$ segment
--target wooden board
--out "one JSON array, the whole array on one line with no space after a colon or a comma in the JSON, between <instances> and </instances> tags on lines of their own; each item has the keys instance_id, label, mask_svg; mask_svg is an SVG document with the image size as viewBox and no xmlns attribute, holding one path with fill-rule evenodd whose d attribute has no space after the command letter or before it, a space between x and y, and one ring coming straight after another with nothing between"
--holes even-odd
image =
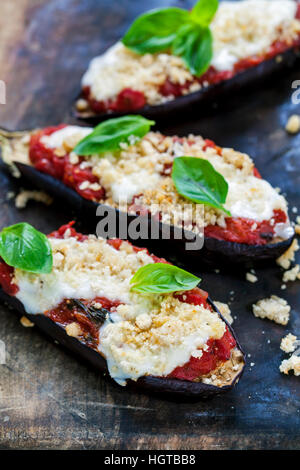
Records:
<instances>
[{"instance_id":1,"label":"wooden board","mask_svg":"<svg viewBox=\"0 0 300 470\"><path fill-rule=\"evenodd\" d=\"M209 290L217 300L230 301L235 320L235 327L248 356L248 363L243 379L235 390L223 397L192 403L176 402L126 391L102 377L43 336L36 328L23 328L13 313L4 306L0 306L0 339L6 343L6 365L0 365L0 448L37 449L43 448L60 449L138 449L300 449L300 378L282 376L277 369L284 355L279 348L281 338L290 331L300 334L300 307L299 282L289 283L286 290L281 290L281 271L275 266L257 270L259 282L255 284L245 282L245 272L221 274L207 273L202 288ZM7 105L0 105L0 125L13 129L28 128L71 121L68 112L78 89L80 78L90 59L120 37L135 16L146 9L177 3L161 0L111 2L107 0L2 0L0 22L0 78L7 83ZM219 109L213 107L206 117L189 119L188 114L180 124L165 122L161 129L171 134L200 133L224 146L233 146L252 155L259 170L276 186L280 186L287 195L291 207L300 207L300 134L293 137L287 135L284 129L288 116L300 108L291 104L292 81L299 78L299 68L281 78L273 77L259 89L249 88L242 94L227 99ZM0 227L24 220L46 232L71 219L72 215L61 204L45 208L42 204L32 203L23 211L15 210L13 201L7 201L7 193L17 188L3 171L0 175ZM287 299L292 307L291 321L286 328L253 317L251 303L274 293ZM181 1L176 4L188 7L194 2Z\"/></svg>"}]
</instances>

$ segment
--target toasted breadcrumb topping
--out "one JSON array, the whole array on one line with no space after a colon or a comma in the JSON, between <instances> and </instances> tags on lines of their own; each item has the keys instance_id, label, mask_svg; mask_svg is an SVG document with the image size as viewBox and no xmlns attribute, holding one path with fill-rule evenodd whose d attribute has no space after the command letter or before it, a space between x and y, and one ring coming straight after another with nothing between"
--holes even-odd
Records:
<instances>
[{"instance_id":1,"label":"toasted breadcrumb topping","mask_svg":"<svg viewBox=\"0 0 300 470\"><path fill-rule=\"evenodd\" d=\"M201 306L195 306L184 303L171 296L166 296L159 305L142 318L140 314L134 318L130 319L128 305L120 305L116 310L123 320L116 323L107 323L100 329L100 350L107 358L111 376L117 380L129 378L137 378L142 375L166 375L172 372L176 366L183 366L198 349L204 348L209 337L221 338L225 331L225 324L218 316Z\"/></svg>"},{"instance_id":2,"label":"toasted breadcrumb topping","mask_svg":"<svg viewBox=\"0 0 300 470\"><path fill-rule=\"evenodd\" d=\"M263 299L252 305L254 316L264 319L266 318L275 322L282 325L286 325L288 322L291 308L288 304L286 300L278 297L273 295L269 298Z\"/></svg>"},{"instance_id":3,"label":"toasted breadcrumb topping","mask_svg":"<svg viewBox=\"0 0 300 470\"><path fill-rule=\"evenodd\" d=\"M106 151L100 159L98 155L86 156L80 166L82 168L91 168L93 175L99 179L99 185L105 188L105 199L98 202L104 202L113 207L118 207L121 201L131 204L134 198L133 213L137 206L147 209L153 214L155 206L161 215L161 221L166 224L178 226L200 234L207 225L216 225L225 226L225 217L223 212L212 207L191 203L178 194L169 172L174 158L185 155L192 157L207 159L225 178L230 186L225 206L236 217L242 216L259 220L267 220L272 218L274 209L287 210L286 201L266 181L253 177L254 163L248 155L231 149L208 146L206 141L200 136L190 135L184 138L164 136L160 133L150 132L142 139L129 146L123 144L121 151L112 153ZM62 147L66 149L64 133L66 133L68 152L82 139L82 128L74 128L72 134L65 128L49 136L42 137L44 144L51 147L59 142ZM97 184L84 181L80 189L100 189Z\"/></svg>"},{"instance_id":4,"label":"toasted breadcrumb topping","mask_svg":"<svg viewBox=\"0 0 300 470\"><path fill-rule=\"evenodd\" d=\"M63 300L73 298L92 300L103 297L119 304L111 309L109 317L99 329L99 351L107 360L111 376L120 383L129 378L134 379L147 374L159 376L167 375L190 360L191 356L206 346L208 339L219 339L224 335L226 327L225 323L218 314L203 306L193 305L180 300L171 294L143 294L131 292L130 280L135 272L141 267L154 262L153 258L145 250L135 251L131 244L126 241L122 242L118 250L104 240L91 235L85 240L79 241L66 231L63 239L49 238L53 254L53 268L51 274L35 274L15 269L14 274L14 282L19 289L16 295L28 313L43 313L57 307ZM78 323L74 322L66 327L67 335L78 338L82 334Z\"/></svg>"},{"instance_id":5,"label":"toasted breadcrumb topping","mask_svg":"<svg viewBox=\"0 0 300 470\"><path fill-rule=\"evenodd\" d=\"M212 65L218 70L232 70L236 62L249 57L266 53L272 44L276 41L284 41L290 44L296 39L300 29L300 22L295 19L296 7L295 2L287 0L278 2L258 0L251 0L237 3L229 2L222 2L211 24L211 29L213 36L213 54ZM208 84L200 85L196 77L191 74L182 58L166 52L161 53L140 55L126 48L122 43L118 42L103 54L93 59L82 80L82 86L89 86L93 97L97 100L104 101L115 98L123 89L129 88L143 93L148 104L155 105L163 103L175 97L171 96L164 96L161 92L161 86L168 80L175 84L182 85L187 84L183 94L195 92ZM86 105L81 99L78 106L84 110Z\"/></svg>"},{"instance_id":6,"label":"toasted breadcrumb topping","mask_svg":"<svg viewBox=\"0 0 300 470\"><path fill-rule=\"evenodd\" d=\"M213 207L193 203L178 194L170 174L174 157L187 156L208 160L213 166L227 181L229 187L225 208L231 212L232 216L253 219L254 223L265 220L272 220L275 209L287 213L287 202L267 181L254 176L254 163L248 155L228 148L220 148L198 136L191 135L183 138L165 136L156 132L150 132L139 141L129 145L123 145L120 151L103 153L100 159L98 155L81 157L80 169L90 169L99 182L82 181L80 190L88 189L97 191L101 188L105 188L105 197L98 201L119 209L120 202L125 204L124 211L128 209L134 214L140 207L154 215L159 214L161 222L189 230L201 235L205 226L214 225L226 228L225 213ZM78 164L79 160L73 149L81 139L90 133L93 129L76 126L67 126L41 139L44 145L62 154L67 152L74 164ZM283 238L288 238L290 227L288 223L274 226L275 234L278 227ZM14 152L5 151L6 159L14 158ZM23 146L23 150L27 155L27 161L30 165L27 148Z\"/></svg>"}]
</instances>

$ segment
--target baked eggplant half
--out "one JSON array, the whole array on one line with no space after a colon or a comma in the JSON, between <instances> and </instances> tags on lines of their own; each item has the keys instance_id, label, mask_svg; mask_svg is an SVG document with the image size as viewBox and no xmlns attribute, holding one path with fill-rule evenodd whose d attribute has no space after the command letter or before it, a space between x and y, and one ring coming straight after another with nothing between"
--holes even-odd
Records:
<instances>
[{"instance_id":1,"label":"baked eggplant half","mask_svg":"<svg viewBox=\"0 0 300 470\"><path fill-rule=\"evenodd\" d=\"M300 3L293 0L245 0L237 2L225 1L218 6L216 0L209 2L200 0L190 12L176 8L166 8L145 13L134 22L121 41L117 43L101 55L93 59L82 79L80 96L75 103L75 116L94 124L107 117L119 115L130 112L138 112L149 118L158 118L173 115L185 108L201 105L201 110L205 109L205 104L248 85L255 80L262 80L280 70L293 66L299 56L300 36Z\"/></svg>"},{"instance_id":2,"label":"baked eggplant half","mask_svg":"<svg viewBox=\"0 0 300 470\"><path fill-rule=\"evenodd\" d=\"M260 175L249 156L232 149L218 147L213 141L192 135L187 137L165 136L157 132L148 132L151 122L139 116L128 116L106 121L93 129L79 126L63 125L25 133L14 133L0 132L3 160L12 168L14 173L19 172L32 183L71 205L86 220L91 219L95 227L96 211L99 207L119 216L124 216L127 224L138 217L157 222L161 230L165 227L171 228L167 243L174 253L192 255L198 262L215 263L229 262L246 263L277 258L290 246L295 232L289 221L286 199ZM193 239L205 239L203 248L199 249L203 244L191 246L186 251L186 239ZM182 237L175 236L174 232L182 229ZM138 239L131 236L129 230L123 238ZM145 235L145 245L154 236ZM110 234L108 238L119 236L118 232Z\"/></svg>"},{"instance_id":3,"label":"baked eggplant half","mask_svg":"<svg viewBox=\"0 0 300 470\"><path fill-rule=\"evenodd\" d=\"M245 363L244 355L232 329L209 298L206 292L197 287L201 279L151 254L145 249L135 247L130 243L119 239L105 240L92 235L83 235L75 231L72 222L61 227L47 237L28 224L22 223L3 229L0 235L1 258L0 269L1 298L40 327L44 332L88 361L102 371L106 371L121 386L129 385L154 392L181 395L185 397L202 397L227 391L240 379Z\"/></svg>"}]
</instances>

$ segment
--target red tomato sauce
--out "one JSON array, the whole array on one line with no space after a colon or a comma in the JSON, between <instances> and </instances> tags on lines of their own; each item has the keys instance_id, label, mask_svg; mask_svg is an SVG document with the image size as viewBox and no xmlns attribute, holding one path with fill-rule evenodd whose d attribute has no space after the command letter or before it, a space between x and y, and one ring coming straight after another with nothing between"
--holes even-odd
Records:
<instances>
[{"instance_id":1,"label":"red tomato sauce","mask_svg":"<svg viewBox=\"0 0 300 470\"><path fill-rule=\"evenodd\" d=\"M193 289L180 294L174 294L174 297L178 298L181 302L183 302L194 305L199 305L212 311L213 311L212 307L210 305L207 301L208 297L208 293L200 288L197 287Z\"/></svg>"},{"instance_id":2,"label":"red tomato sauce","mask_svg":"<svg viewBox=\"0 0 300 470\"><path fill-rule=\"evenodd\" d=\"M287 220L287 215L281 210L275 210L273 213L273 217L274 225L272 225L271 221L266 220L261 222L256 222L252 219L236 218L226 218L226 226L225 228L215 225L206 226L204 231L206 237L210 237L222 240L250 245L264 245L270 242L274 236L274 226L278 223L285 223Z\"/></svg>"},{"instance_id":3,"label":"red tomato sauce","mask_svg":"<svg viewBox=\"0 0 300 470\"><path fill-rule=\"evenodd\" d=\"M220 365L230 359L232 349L236 346L236 342L226 326L226 330L222 338L218 340L210 339L207 343L207 349L202 351L202 356L199 358L192 357L187 363L182 366L176 368L169 376L170 378L174 378L182 380L193 381L200 378L201 376L205 375L214 370Z\"/></svg>"},{"instance_id":4,"label":"red tomato sauce","mask_svg":"<svg viewBox=\"0 0 300 470\"><path fill-rule=\"evenodd\" d=\"M14 268L8 265L0 258L0 285L5 292L9 295L13 296L17 294L18 290L19 290L17 285L13 283L14 272Z\"/></svg>"},{"instance_id":5,"label":"red tomato sauce","mask_svg":"<svg viewBox=\"0 0 300 470\"><path fill-rule=\"evenodd\" d=\"M55 127L49 127L37 132L31 136L29 151L29 156L30 160L36 169L40 171L48 174L62 181L68 186L74 189L79 194L86 199L94 201L99 201L105 197L105 192L104 188L93 190L89 188L81 189L81 185L84 181L88 181L90 183L99 183L99 179L94 175L92 173L91 168L86 168L82 169L80 165L84 159L80 158L78 164L73 164L70 162L69 153L67 153L63 156L57 156L54 149L47 148L41 140L43 136L48 136L59 130L64 128L67 124L63 124Z\"/></svg>"},{"instance_id":6,"label":"red tomato sauce","mask_svg":"<svg viewBox=\"0 0 300 470\"><path fill-rule=\"evenodd\" d=\"M94 321L79 307L75 305L69 300L64 300L55 308L45 312L44 314L56 323L64 327L74 322L78 323L80 327L81 333L79 337L81 341L91 348L96 349L99 343L99 325ZM102 297L96 297L93 301L89 301L81 299L81 301L85 306L90 307L94 302L101 303L102 307L109 311L111 311L119 305L120 305L120 301L111 301Z\"/></svg>"},{"instance_id":7,"label":"red tomato sauce","mask_svg":"<svg viewBox=\"0 0 300 470\"><path fill-rule=\"evenodd\" d=\"M85 86L82 91L83 96L88 102L90 107L95 113L99 114L108 111L112 111L127 112L136 110L144 107L147 103L145 98L144 93L128 88L123 89L117 96L114 100L99 101L94 99L91 95L91 91L89 86Z\"/></svg>"},{"instance_id":8,"label":"red tomato sauce","mask_svg":"<svg viewBox=\"0 0 300 470\"><path fill-rule=\"evenodd\" d=\"M67 231L68 231L68 237L73 237L77 239L80 242L84 241L88 239L88 236L80 233L76 231L73 227L76 221L72 221L60 227L58 230L54 231L48 235L48 239L49 238L63 239L64 238Z\"/></svg>"},{"instance_id":9,"label":"red tomato sauce","mask_svg":"<svg viewBox=\"0 0 300 470\"><path fill-rule=\"evenodd\" d=\"M199 358L191 357L189 361L182 366L176 368L169 376L170 378L174 378L182 380L194 381L202 376L207 374L229 359L231 355L231 350L236 346L236 342L226 326L226 331L221 339L217 340L210 339L207 343L207 349L202 351L202 356ZM207 303L208 293L198 288L191 290L179 295L174 294L180 300L195 305L200 305L213 311L212 307Z\"/></svg>"}]
</instances>

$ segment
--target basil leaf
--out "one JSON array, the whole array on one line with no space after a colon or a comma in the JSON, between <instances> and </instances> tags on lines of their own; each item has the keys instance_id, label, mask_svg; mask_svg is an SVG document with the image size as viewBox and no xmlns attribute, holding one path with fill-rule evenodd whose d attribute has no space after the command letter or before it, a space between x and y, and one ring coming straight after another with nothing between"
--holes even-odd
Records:
<instances>
[{"instance_id":1,"label":"basil leaf","mask_svg":"<svg viewBox=\"0 0 300 470\"><path fill-rule=\"evenodd\" d=\"M122 41L124 45L139 54L150 53L154 53L166 50L170 48L175 37L178 29L182 24L189 21L189 13L185 10L173 7L175 8L166 8L153 10L143 14L135 20L123 38Z\"/></svg>"},{"instance_id":2,"label":"basil leaf","mask_svg":"<svg viewBox=\"0 0 300 470\"><path fill-rule=\"evenodd\" d=\"M51 273L53 261L52 258L52 251L50 243L46 236L27 223L20 223L3 229L0 234L0 255L7 264L16 268L35 273Z\"/></svg>"},{"instance_id":3,"label":"basil leaf","mask_svg":"<svg viewBox=\"0 0 300 470\"><path fill-rule=\"evenodd\" d=\"M193 75L200 76L207 71L213 56L213 40L211 32L209 28L204 28L194 24L186 24L181 27L178 32L173 44L172 49L172 54L182 57L182 58Z\"/></svg>"},{"instance_id":4,"label":"basil leaf","mask_svg":"<svg viewBox=\"0 0 300 470\"><path fill-rule=\"evenodd\" d=\"M153 264L149 264L138 269L138 270L132 278L130 282L133 285L130 291L144 293L165 293L189 290L194 288L200 283L201 279L186 271L173 265L162 263L155 263Z\"/></svg>"},{"instance_id":5,"label":"basil leaf","mask_svg":"<svg viewBox=\"0 0 300 470\"><path fill-rule=\"evenodd\" d=\"M174 159L172 174L172 179L179 194L187 199L197 203L202 203L216 208L231 216L230 212L223 207L224 202L225 203L228 191L228 184L222 175L216 171L209 161L200 158L192 157L178 157Z\"/></svg>"},{"instance_id":6,"label":"basil leaf","mask_svg":"<svg viewBox=\"0 0 300 470\"><path fill-rule=\"evenodd\" d=\"M145 135L145 134L149 132L151 126L155 124L155 122L146 119L138 115L128 115L123 117L108 120L99 124L94 130L93 132L80 141L74 149L74 152L80 155L85 155L100 154L104 152L117 150L121 148L120 144L124 143L128 144L132 143L132 138L135 137L137 141Z\"/></svg>"},{"instance_id":7,"label":"basil leaf","mask_svg":"<svg viewBox=\"0 0 300 470\"><path fill-rule=\"evenodd\" d=\"M193 8L190 14L190 18L198 24L202 25L200 26L206 27L210 24L218 8L218 0L199 0Z\"/></svg>"}]
</instances>

